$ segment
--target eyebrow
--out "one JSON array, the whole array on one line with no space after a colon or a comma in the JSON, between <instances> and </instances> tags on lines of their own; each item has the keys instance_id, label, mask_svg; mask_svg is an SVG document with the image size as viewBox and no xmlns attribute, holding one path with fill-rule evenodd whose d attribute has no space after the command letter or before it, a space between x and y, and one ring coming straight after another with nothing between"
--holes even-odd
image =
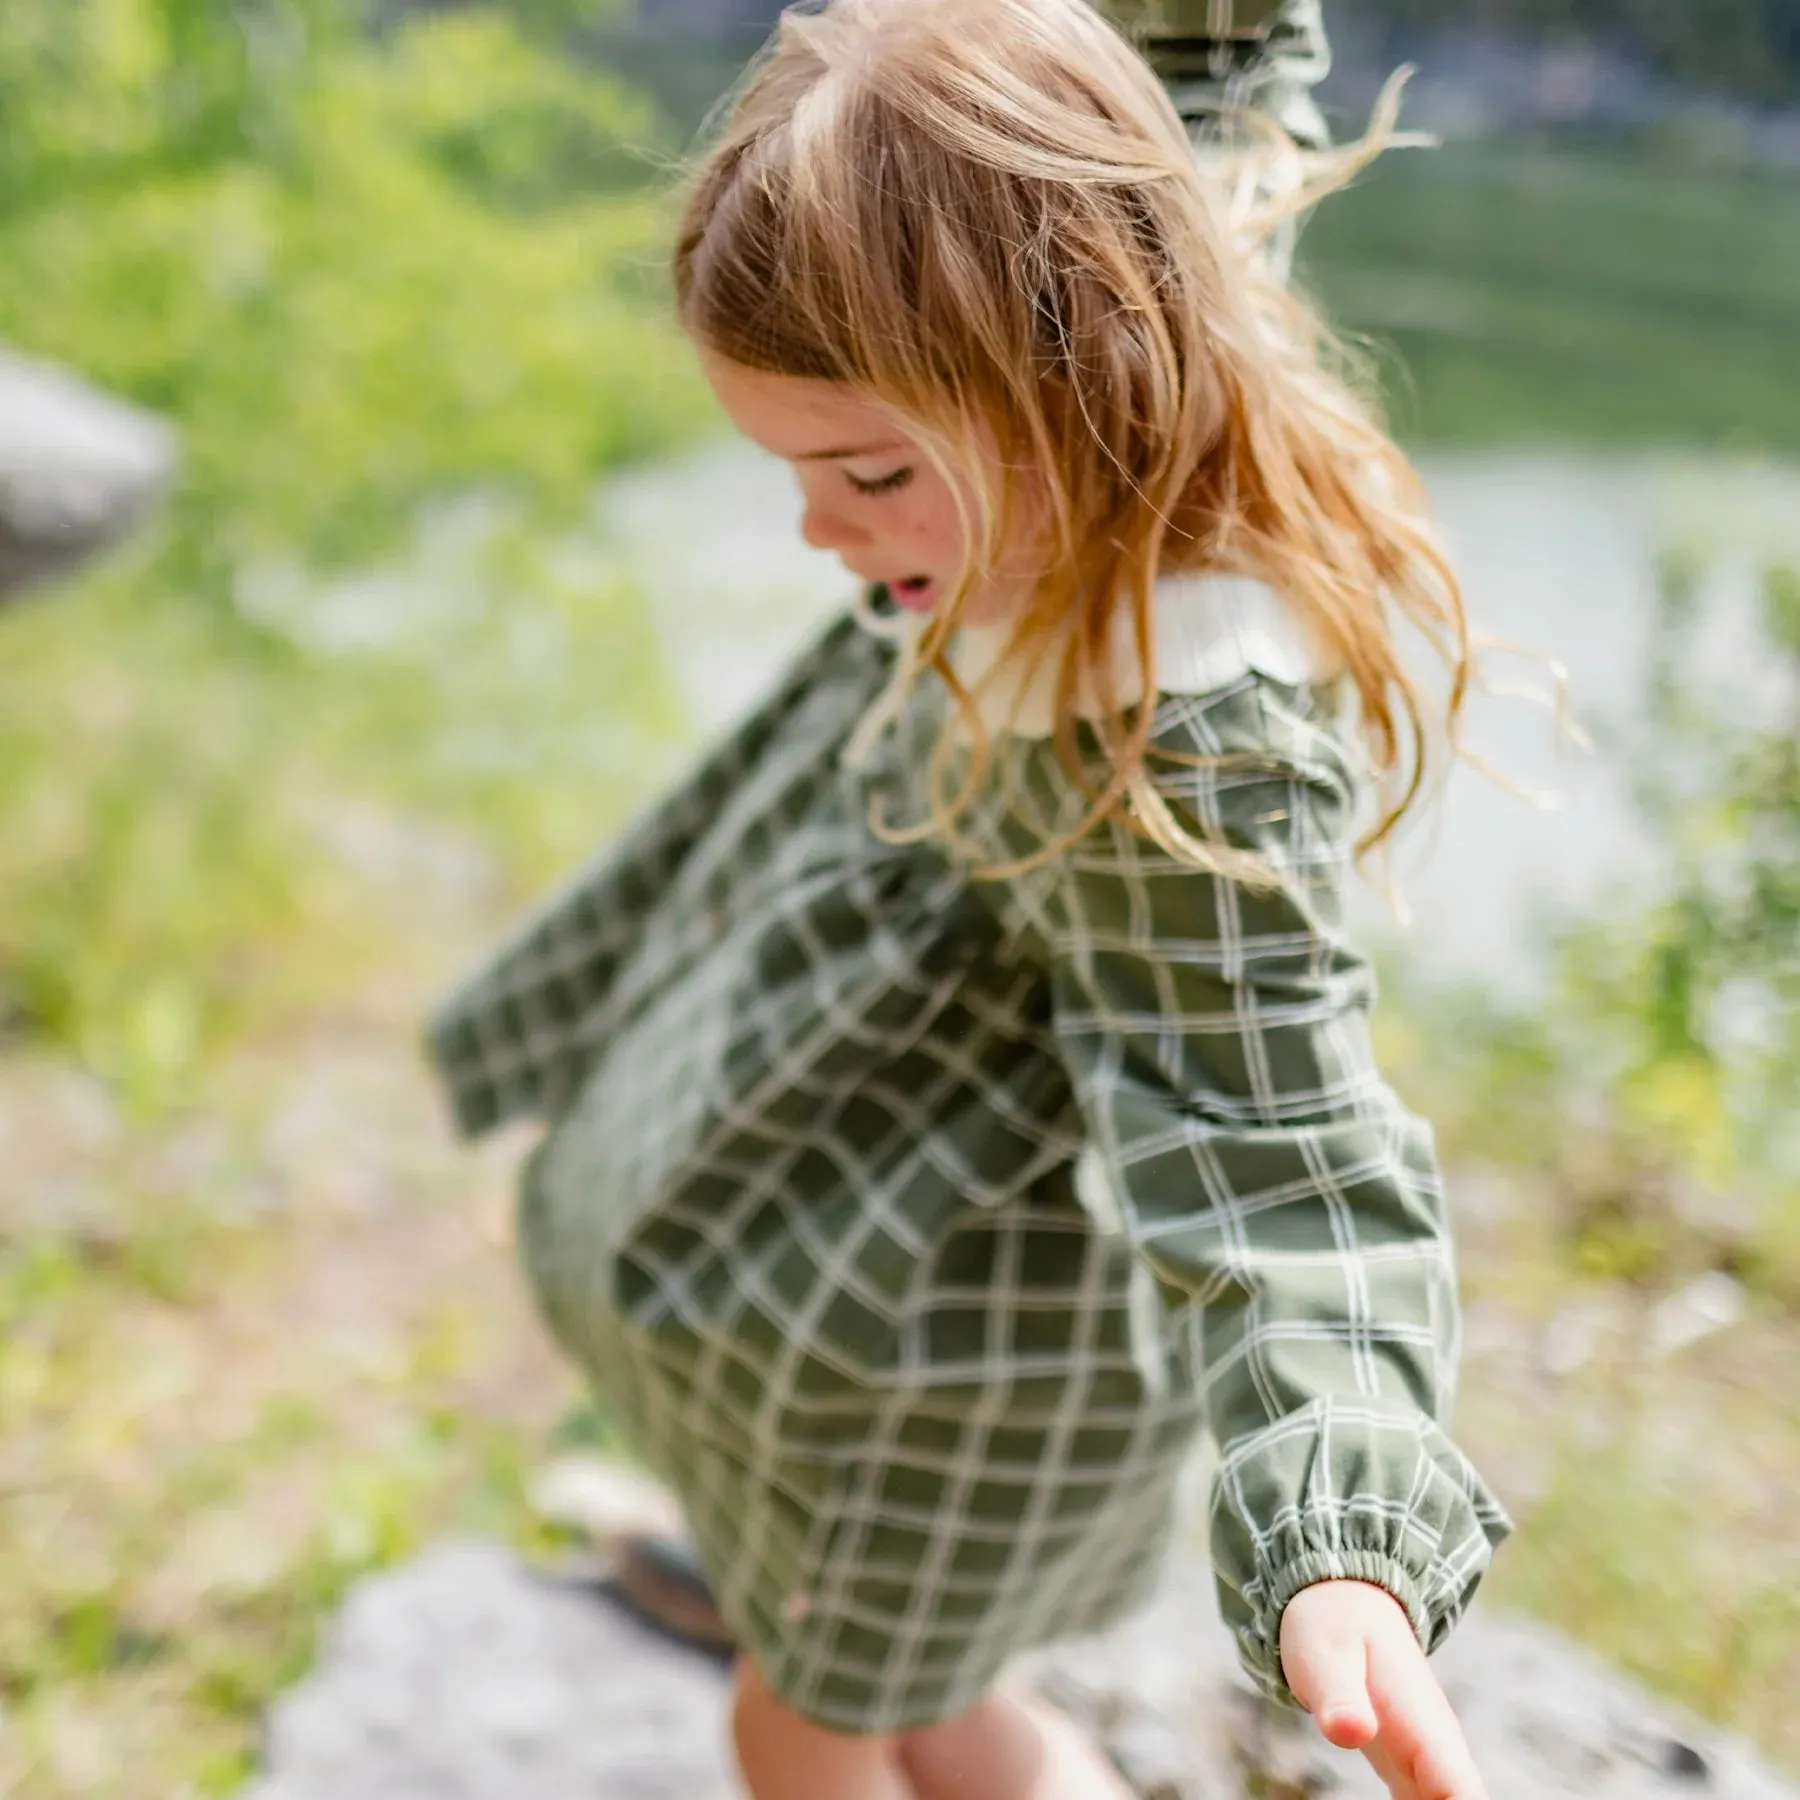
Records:
<instances>
[{"instance_id":1,"label":"eyebrow","mask_svg":"<svg viewBox=\"0 0 1800 1800\"><path fill-rule=\"evenodd\" d=\"M905 448L901 443L891 440L871 445L835 448L802 453L791 459L797 461L808 461L848 459L887 453Z\"/></svg>"}]
</instances>

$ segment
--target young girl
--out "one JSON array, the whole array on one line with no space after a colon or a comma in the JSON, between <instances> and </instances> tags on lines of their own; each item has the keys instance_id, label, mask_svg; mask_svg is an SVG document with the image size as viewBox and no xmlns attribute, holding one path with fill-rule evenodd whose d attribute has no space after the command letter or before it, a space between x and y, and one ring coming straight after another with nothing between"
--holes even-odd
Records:
<instances>
[{"instance_id":1,"label":"young girl","mask_svg":"<svg viewBox=\"0 0 1800 1800\"><path fill-rule=\"evenodd\" d=\"M1224 183L1197 166L1176 111L1141 58L1082 0L838 0L786 16L699 173L675 254L680 315L727 414L799 476L808 541L836 552L866 590L682 788L532 921L436 1021L433 1044L467 1131L530 1112L551 1122L523 1181L522 1254L551 1326L680 1497L740 1655L733 1731L756 1800L1097 1800L1125 1789L1066 1721L998 1685L1019 1651L1107 1625L1144 1596L1177 1523L1178 1476L1203 1431L1219 1445L1211 1534L1220 1601L1254 1677L1371 1759L1396 1797L1473 1800L1484 1791L1426 1659L1459 1617L1508 1524L1444 1429L1459 1335L1454 1268L1430 1134L1383 1083L1369 1051L1370 976L1340 920L1365 790L1391 789L1363 848L1418 789L1433 732L1396 652L1395 621L1421 627L1449 658L1452 727L1468 660L1460 603L1405 460L1324 366L1317 327L1225 220Z\"/></svg>"}]
</instances>

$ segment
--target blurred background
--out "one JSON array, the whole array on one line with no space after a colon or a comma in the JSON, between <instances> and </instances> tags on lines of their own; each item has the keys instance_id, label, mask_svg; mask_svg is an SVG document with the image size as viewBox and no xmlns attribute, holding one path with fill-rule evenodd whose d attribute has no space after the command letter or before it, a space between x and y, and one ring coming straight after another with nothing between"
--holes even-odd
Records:
<instances>
[{"instance_id":1,"label":"blurred background","mask_svg":"<svg viewBox=\"0 0 1800 1800\"><path fill-rule=\"evenodd\" d=\"M522 904L599 845L845 591L834 565L799 548L785 475L727 443L668 320L662 268L671 166L772 15L766 0L533 0L453 6L345 0L0 0L0 1796L229 1794L246 1776L266 1701L306 1667L317 1630L352 1580L458 1528L547 1542L533 1480L553 1456L610 1441L526 1316L505 1244L513 1139L471 1158L452 1147L414 1051L424 1010ZM1560 662L1594 753L1571 756L1530 699L1484 698L1475 739L1516 785L1557 795L1551 812L1466 768L1398 864L1416 919L1405 936L1371 904L1389 968L1383 1042L1398 1083L1436 1119L1452 1176L1470 1310L1461 1438L1519 1515L1490 1602L1538 1614L1800 1770L1800 1387L1800 417L1800 13L1790 0L1328 1L1333 125L1353 135L1392 65L1418 64L1408 115L1445 147L1394 152L1307 228L1301 277L1373 354L1459 553L1479 627L1527 652L1495 659L1496 680L1545 694Z\"/></svg>"}]
</instances>

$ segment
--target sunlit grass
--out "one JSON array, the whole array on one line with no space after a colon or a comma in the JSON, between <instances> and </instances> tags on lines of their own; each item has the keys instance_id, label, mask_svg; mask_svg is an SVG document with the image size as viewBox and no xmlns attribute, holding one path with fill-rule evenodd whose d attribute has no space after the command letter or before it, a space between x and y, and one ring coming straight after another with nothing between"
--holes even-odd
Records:
<instances>
[{"instance_id":1,"label":"sunlit grass","mask_svg":"<svg viewBox=\"0 0 1800 1800\"><path fill-rule=\"evenodd\" d=\"M1800 1323L1773 1302L1753 1301L1742 1323L1669 1354L1656 1347L1654 1321L1662 1293L1572 1267L1553 1197L1536 1180L1500 1172L1452 1169L1451 1194L1457 1218L1470 1337L1456 1436L1510 1504L1518 1528L1495 1562L1481 1604L1526 1613L1557 1627L1647 1687L1761 1744L1774 1759L1800 1771L1800 1727L1791 1704L1800 1676L1800 1554L1792 1529L1791 1496L1800 1477L1800 1414L1788 1375L1800 1350Z\"/></svg>"},{"instance_id":2,"label":"sunlit grass","mask_svg":"<svg viewBox=\"0 0 1800 1800\"><path fill-rule=\"evenodd\" d=\"M257 618L220 620L177 600L150 606L126 566L9 619L0 677L0 965L7 981L8 1053L0 1056L0 1764L0 1791L21 1797L231 1793L254 1759L262 1709L308 1665L315 1634L351 1581L452 1530L539 1543L522 1491L574 1389L531 1324L504 1241L505 1159L471 1162L451 1144L414 1049L428 1004L529 896L594 850L684 750L687 726L654 652L645 606L590 542L583 556L440 520L392 585L390 629L357 644L329 643L330 592L301 585Z\"/></svg>"},{"instance_id":3,"label":"sunlit grass","mask_svg":"<svg viewBox=\"0 0 1800 1800\"><path fill-rule=\"evenodd\" d=\"M125 1250L48 1243L0 1261L0 1443L6 1457L0 1487L0 1678L8 1724L0 1739L0 1789L23 1796L75 1793L183 1795L230 1792L250 1767L264 1707L306 1668L318 1630L354 1579L406 1556L435 1535L469 1530L531 1546L540 1540L523 1499L526 1478L565 1390L553 1370L519 1354L533 1347L494 1257L444 1248L468 1222L467 1181L459 1194L415 1195L392 1219L292 1218L241 1228L196 1223L183 1243L177 1292ZM394 1265L356 1301L328 1304L333 1271L368 1257ZM504 1403L480 1396L483 1375L511 1364L533 1378L511 1377ZM433 1283L408 1283L405 1258L425 1252Z\"/></svg>"},{"instance_id":4,"label":"sunlit grass","mask_svg":"<svg viewBox=\"0 0 1800 1800\"><path fill-rule=\"evenodd\" d=\"M280 619L223 619L119 577L9 617L0 676L0 985L13 1031L61 1044L138 1106L174 1105L191 1092L210 1054L241 1032L363 977L383 954L366 913L369 864L388 866L390 878L481 879L482 867L517 894L597 843L680 739L680 711L661 673L638 596L600 570L589 584L557 576L504 529L460 550L454 571L425 558L393 577L395 619L369 643L321 649L302 634L330 608L330 592L299 581ZM356 600L356 616L373 632L383 600L373 589ZM417 821L380 826L383 808Z\"/></svg>"}]
</instances>

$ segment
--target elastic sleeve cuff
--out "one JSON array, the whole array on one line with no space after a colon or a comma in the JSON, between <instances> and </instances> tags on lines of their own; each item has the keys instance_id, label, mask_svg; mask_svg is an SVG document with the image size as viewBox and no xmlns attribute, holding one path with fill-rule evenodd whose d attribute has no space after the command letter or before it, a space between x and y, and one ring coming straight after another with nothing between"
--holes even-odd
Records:
<instances>
[{"instance_id":1,"label":"elastic sleeve cuff","mask_svg":"<svg viewBox=\"0 0 1800 1800\"><path fill-rule=\"evenodd\" d=\"M1233 1445L1223 1458L1215 1486L1212 1528L1213 1563L1222 1613L1236 1635L1245 1669L1261 1689L1292 1704L1280 1666L1280 1626L1283 1609L1301 1589L1330 1578L1364 1580L1385 1589L1401 1604L1425 1653L1435 1653L1460 1619L1512 1522L1477 1473L1428 1415L1400 1404L1331 1397L1318 1402Z\"/></svg>"},{"instance_id":2,"label":"elastic sleeve cuff","mask_svg":"<svg viewBox=\"0 0 1800 1800\"><path fill-rule=\"evenodd\" d=\"M1433 1621L1416 1578L1399 1559L1373 1550L1316 1551L1296 1559L1278 1572L1269 1583L1268 1612L1273 1621L1272 1665L1262 1686L1289 1704L1294 1704L1280 1661L1280 1620L1289 1602L1306 1588L1328 1580L1355 1580L1376 1585L1392 1596L1404 1608L1415 1636L1427 1654L1433 1647Z\"/></svg>"}]
</instances>

